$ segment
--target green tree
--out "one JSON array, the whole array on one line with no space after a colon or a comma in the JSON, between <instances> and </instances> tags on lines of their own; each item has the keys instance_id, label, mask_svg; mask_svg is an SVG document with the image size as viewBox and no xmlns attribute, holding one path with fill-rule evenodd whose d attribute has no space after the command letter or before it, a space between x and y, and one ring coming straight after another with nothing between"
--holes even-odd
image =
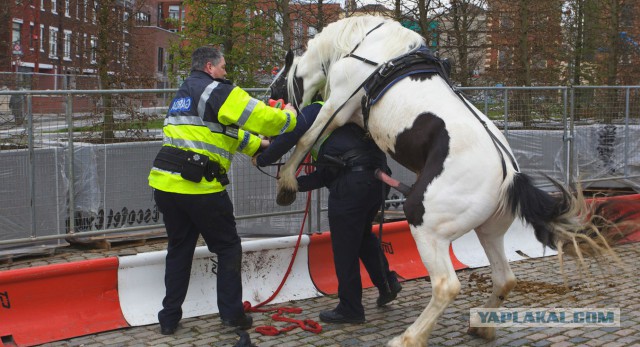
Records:
<instances>
[{"instance_id":1,"label":"green tree","mask_svg":"<svg viewBox=\"0 0 640 347\"><path fill-rule=\"evenodd\" d=\"M218 47L223 51L227 65L228 78L245 87L254 87L262 85L261 80L271 72L266 70L273 58L270 50L264 48L274 36L275 30L275 25L267 9L262 2L255 0L231 0L213 1L185 0L182 4L189 9L184 28L181 33L181 43L171 46L182 77L188 75L190 68L190 55L196 47L207 45L212 45Z\"/></svg>"}]
</instances>

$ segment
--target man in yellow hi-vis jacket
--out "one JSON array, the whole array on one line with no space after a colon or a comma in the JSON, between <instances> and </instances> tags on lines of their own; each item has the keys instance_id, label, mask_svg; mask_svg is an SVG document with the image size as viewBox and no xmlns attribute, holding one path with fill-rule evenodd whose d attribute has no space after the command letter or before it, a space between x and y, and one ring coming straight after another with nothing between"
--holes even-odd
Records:
<instances>
[{"instance_id":1,"label":"man in yellow hi-vis jacket","mask_svg":"<svg viewBox=\"0 0 640 347\"><path fill-rule=\"evenodd\" d=\"M157 314L162 334L169 335L174 333L182 316L182 306L187 293L193 256L199 235L203 236L209 250L218 255L217 284L218 307L223 324L246 329L252 326L252 318L244 313L242 302L241 263L242 254L240 238L237 233L232 203L224 187L229 183L227 175L233 156L237 151L252 157L265 144L254 133L272 137L290 131L296 126L296 110L288 105L282 110L270 107L224 79L226 75L224 58L219 50L211 47L201 47L193 51L191 73L182 85L171 103L163 126L163 145L155 159L148 180L154 191L154 199L163 216L168 238L165 278L166 295L163 301L163 309Z\"/></svg>"}]
</instances>

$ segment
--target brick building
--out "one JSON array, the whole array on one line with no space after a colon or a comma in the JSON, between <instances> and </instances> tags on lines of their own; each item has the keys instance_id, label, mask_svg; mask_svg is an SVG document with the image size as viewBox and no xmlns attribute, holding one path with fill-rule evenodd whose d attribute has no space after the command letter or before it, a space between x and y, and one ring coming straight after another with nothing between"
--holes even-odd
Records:
<instances>
[{"instance_id":1,"label":"brick building","mask_svg":"<svg viewBox=\"0 0 640 347\"><path fill-rule=\"evenodd\" d=\"M97 72L96 54L98 45L100 5L108 1L92 0L5 0L0 5L0 57L0 72L20 72L20 87L32 89L58 89L62 88L81 89L98 87L94 77ZM144 4L130 0L111 0L107 31L111 45L105 50L109 56L107 61L109 74L136 75L138 80L155 79L162 85L166 84L167 48L171 40L177 38L175 24L167 22L167 18L182 17L180 1L146 0ZM52 77L64 75L62 79Z\"/></svg>"},{"instance_id":2,"label":"brick building","mask_svg":"<svg viewBox=\"0 0 640 347\"><path fill-rule=\"evenodd\" d=\"M336 21L343 17L343 12L340 4L334 3L326 3L322 5L322 10L320 11L318 5L313 3L307 4L296 3L292 4L290 16L292 27L292 47L297 54L301 54L306 49L307 43L310 40L328 24Z\"/></svg>"}]
</instances>

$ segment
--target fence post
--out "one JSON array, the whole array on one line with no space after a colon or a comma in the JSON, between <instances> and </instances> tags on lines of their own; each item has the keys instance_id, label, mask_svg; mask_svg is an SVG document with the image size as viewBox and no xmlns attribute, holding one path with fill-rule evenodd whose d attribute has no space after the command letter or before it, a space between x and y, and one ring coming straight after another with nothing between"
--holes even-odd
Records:
<instances>
[{"instance_id":1,"label":"fence post","mask_svg":"<svg viewBox=\"0 0 640 347\"><path fill-rule=\"evenodd\" d=\"M566 160L566 185L573 185L574 170L574 166L573 164L574 160L573 145L574 123L573 123L575 115L575 90L573 86L569 86L569 119L567 116L566 111L564 117L564 132L563 139L567 155ZM565 98L565 104L567 102Z\"/></svg>"},{"instance_id":2,"label":"fence post","mask_svg":"<svg viewBox=\"0 0 640 347\"><path fill-rule=\"evenodd\" d=\"M503 89L504 109L504 133L505 137L508 137L508 91L505 87L505 89Z\"/></svg>"},{"instance_id":3,"label":"fence post","mask_svg":"<svg viewBox=\"0 0 640 347\"><path fill-rule=\"evenodd\" d=\"M75 183L74 170L74 149L73 136L74 128L72 110L72 93L66 93L65 110L68 133L68 142L67 165L69 184L68 195L68 202L69 204L68 209L69 227L68 234L75 234L75 191L74 187Z\"/></svg>"},{"instance_id":4,"label":"fence post","mask_svg":"<svg viewBox=\"0 0 640 347\"><path fill-rule=\"evenodd\" d=\"M489 94L489 90L485 89L484 92L484 114L487 115L489 114L488 103Z\"/></svg>"},{"instance_id":5,"label":"fence post","mask_svg":"<svg viewBox=\"0 0 640 347\"><path fill-rule=\"evenodd\" d=\"M630 113L630 87L626 87L625 100L625 132L624 155L624 175L625 179L628 179L630 175L628 162L629 160L629 143L630 139L629 136L630 119L629 121Z\"/></svg>"},{"instance_id":6,"label":"fence post","mask_svg":"<svg viewBox=\"0 0 640 347\"><path fill-rule=\"evenodd\" d=\"M28 94L26 97L27 104L26 112L27 110L27 121L28 143L29 162L28 167L28 175L30 203L31 231L31 237L35 239L37 237L36 224L35 176L35 161L34 138L34 129L32 101L32 95Z\"/></svg>"}]
</instances>

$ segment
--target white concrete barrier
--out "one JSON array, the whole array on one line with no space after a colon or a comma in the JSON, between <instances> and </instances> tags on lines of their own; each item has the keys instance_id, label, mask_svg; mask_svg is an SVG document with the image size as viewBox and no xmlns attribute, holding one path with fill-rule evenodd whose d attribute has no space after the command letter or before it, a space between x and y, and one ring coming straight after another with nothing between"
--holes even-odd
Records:
<instances>
[{"instance_id":1,"label":"white concrete barrier","mask_svg":"<svg viewBox=\"0 0 640 347\"><path fill-rule=\"evenodd\" d=\"M126 321L132 326L137 326L157 323L157 313L162 308L161 304L165 294L164 277L166 251L120 257L118 276L118 289L121 308ZM275 291L281 282L291 260L298 236L277 238L246 241L242 241L243 255L242 275L243 279L243 300L248 301L255 305L269 298ZM218 312L217 301L215 268L217 267L217 256L211 254L205 246L197 248L194 257L189 288L183 308L183 318L194 317ZM307 265L309 237L304 235L301 240L296 259L286 282L278 295L270 304L321 296L311 280Z\"/></svg>"},{"instance_id":2,"label":"white concrete barrier","mask_svg":"<svg viewBox=\"0 0 640 347\"><path fill-rule=\"evenodd\" d=\"M504 246L506 255L509 261L516 261L525 259L556 255L557 252L549 248L544 248L542 244L536 239L533 228L523 223L520 219L516 219L510 227L504 237ZM453 252L459 261L471 268L483 267L489 265L488 259L479 241L475 232L469 232L453 242Z\"/></svg>"}]
</instances>

